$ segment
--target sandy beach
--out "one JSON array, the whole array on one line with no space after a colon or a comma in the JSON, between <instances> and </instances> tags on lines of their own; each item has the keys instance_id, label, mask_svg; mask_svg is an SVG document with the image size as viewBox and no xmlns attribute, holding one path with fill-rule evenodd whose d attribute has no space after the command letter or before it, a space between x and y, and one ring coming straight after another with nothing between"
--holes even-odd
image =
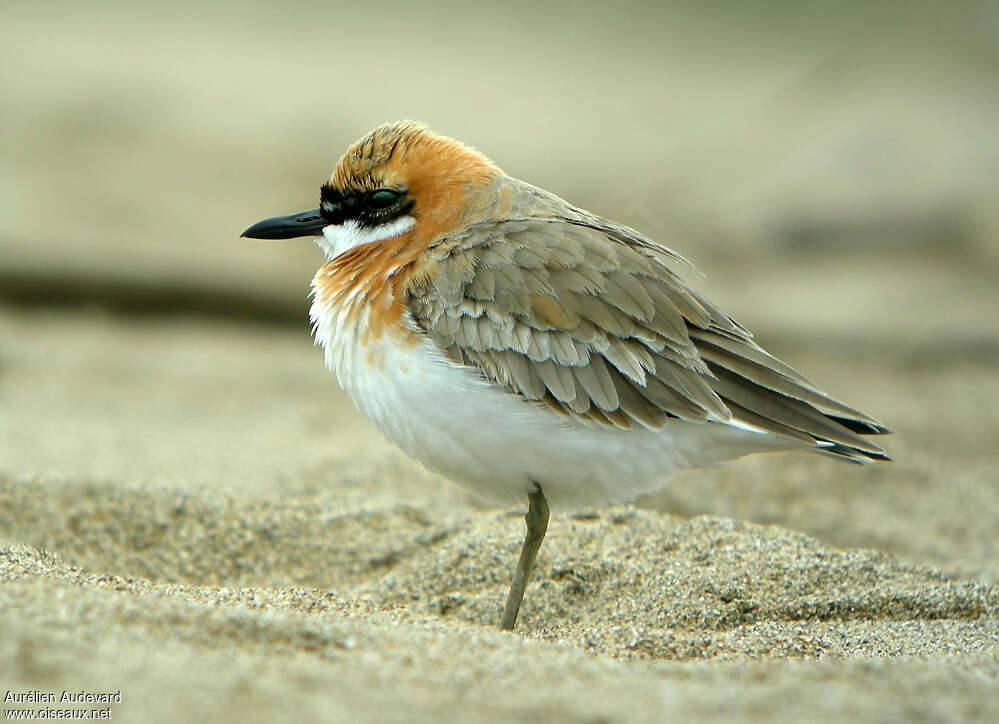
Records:
<instances>
[{"instance_id":1,"label":"sandy beach","mask_svg":"<svg viewBox=\"0 0 999 724\"><path fill-rule=\"evenodd\" d=\"M14 143L0 156L0 695L3 711L81 710L118 721L597 722L976 722L999 718L999 297L998 96L985 68L999 58L985 5L961 5L950 18L914 16L904 41L890 14L841 14L838 26L805 42L817 18L798 15L770 26L728 7L719 18L637 4L631 18L586 5L563 36L554 9L474 16L444 2L436 24L398 5L382 20L372 10L304 4L288 17L226 4L204 9L199 24L179 10L64 6L56 21L34 6L11 6L0 28L0 115ZM321 254L306 243L261 244L237 236L258 218L307 207L341 149L377 122L415 116L480 147L507 170L660 239L693 260L707 276L699 285L774 352L838 397L871 413L895 432L883 440L894 462L858 467L807 454L758 456L678 476L659 493L626 505L555 513L514 633L495 628L523 536L523 509L498 510L400 454L351 408L310 340L305 291ZM338 30L342 47L303 46L301 16L349 28L378 25L389 39L375 84L354 68L334 93L317 92L316 65L364 55L364 35ZM474 27L516 51L502 68L477 56L458 74L454 60L477 47L459 31ZM651 68L671 92L649 92L641 72ZM266 31L273 43L245 47Z\"/></svg>"}]
</instances>

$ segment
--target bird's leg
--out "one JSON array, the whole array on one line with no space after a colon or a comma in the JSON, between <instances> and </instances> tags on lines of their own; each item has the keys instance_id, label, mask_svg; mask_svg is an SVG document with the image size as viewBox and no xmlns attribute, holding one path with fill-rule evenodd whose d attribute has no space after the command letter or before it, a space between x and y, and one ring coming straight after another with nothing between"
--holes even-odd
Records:
<instances>
[{"instance_id":1,"label":"bird's leg","mask_svg":"<svg viewBox=\"0 0 999 724\"><path fill-rule=\"evenodd\" d=\"M519 610L537 553L545 536L549 519L549 507L540 486L535 482L535 490L528 494L530 505L525 518L527 530L523 546L513 578L500 625L501 630L512 630L515 625Z\"/></svg>"}]
</instances>

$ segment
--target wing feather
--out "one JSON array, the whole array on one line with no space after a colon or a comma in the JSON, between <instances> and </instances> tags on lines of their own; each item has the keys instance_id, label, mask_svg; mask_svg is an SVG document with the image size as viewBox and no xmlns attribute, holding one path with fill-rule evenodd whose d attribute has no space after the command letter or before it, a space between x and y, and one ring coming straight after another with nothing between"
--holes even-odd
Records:
<instances>
[{"instance_id":1,"label":"wing feather","mask_svg":"<svg viewBox=\"0 0 999 724\"><path fill-rule=\"evenodd\" d=\"M602 357L594 354L586 366L578 366L573 369L579 387L593 402L601 410L605 412L611 412L618 409L620 404L613 379Z\"/></svg>"},{"instance_id":2,"label":"wing feather","mask_svg":"<svg viewBox=\"0 0 999 724\"><path fill-rule=\"evenodd\" d=\"M659 430L672 417L700 423L733 421L793 440L818 446L824 452L851 459L884 458L883 450L861 435L887 432L876 420L826 395L811 381L758 346L750 333L703 295L690 287L672 270L684 258L630 230L566 206L564 216L483 222L436 241L431 250L438 263L435 272L413 276L405 299L409 315L453 363L468 366L504 389L580 422L626 429L636 426Z\"/></svg>"}]
</instances>

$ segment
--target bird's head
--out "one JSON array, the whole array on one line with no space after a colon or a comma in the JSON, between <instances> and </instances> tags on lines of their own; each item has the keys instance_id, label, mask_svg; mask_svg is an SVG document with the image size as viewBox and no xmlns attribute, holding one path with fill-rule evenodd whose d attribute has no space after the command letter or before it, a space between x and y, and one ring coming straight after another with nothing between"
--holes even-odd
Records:
<instances>
[{"instance_id":1,"label":"bird's head","mask_svg":"<svg viewBox=\"0 0 999 724\"><path fill-rule=\"evenodd\" d=\"M273 240L313 236L328 258L332 259L349 249L406 235L428 242L488 212L484 205L491 196L483 192L503 173L483 154L453 139L433 133L423 124L410 121L400 121L379 126L348 148L338 162L328 181L320 187L320 202L318 208L289 215L265 219L243 232L244 237Z\"/></svg>"}]
</instances>

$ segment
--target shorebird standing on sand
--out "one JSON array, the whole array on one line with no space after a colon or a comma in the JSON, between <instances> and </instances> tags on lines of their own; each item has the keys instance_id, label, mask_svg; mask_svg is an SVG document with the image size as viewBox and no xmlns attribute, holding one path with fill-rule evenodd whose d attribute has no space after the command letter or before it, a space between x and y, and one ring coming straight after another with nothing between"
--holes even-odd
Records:
<instances>
[{"instance_id":1,"label":"shorebird standing on sand","mask_svg":"<svg viewBox=\"0 0 999 724\"><path fill-rule=\"evenodd\" d=\"M756 345L750 333L680 278L678 271L690 266L681 256L634 230L575 207L551 193L507 175L481 153L412 121L382 125L348 148L320 192L320 208L255 223L242 236L263 239L314 237L328 260L314 276L311 318L327 364L356 406L397 446L429 467L497 501L529 499L526 535L500 625L512 630L549 517L548 501L563 506L627 501L661 487L674 472L759 452L801 448L856 462L888 459L882 449L863 436L888 432L876 420L824 394L812 382Z\"/></svg>"}]
</instances>

